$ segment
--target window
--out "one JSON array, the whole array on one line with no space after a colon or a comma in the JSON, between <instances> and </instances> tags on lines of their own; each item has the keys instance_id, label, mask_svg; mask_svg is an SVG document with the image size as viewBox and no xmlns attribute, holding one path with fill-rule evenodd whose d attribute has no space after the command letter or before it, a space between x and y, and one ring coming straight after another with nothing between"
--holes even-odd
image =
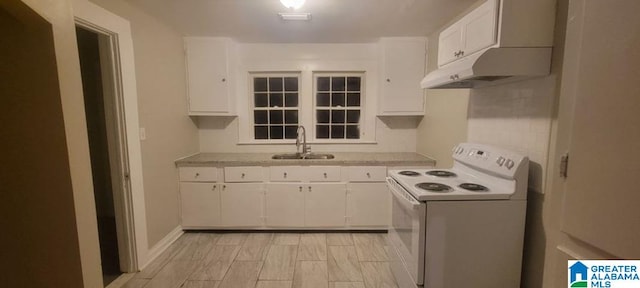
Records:
<instances>
[{"instance_id":1,"label":"window","mask_svg":"<svg viewBox=\"0 0 640 288\"><path fill-rule=\"evenodd\" d=\"M253 114L254 139L259 140L282 139L296 139L296 131L299 124L299 75L292 73L285 74L252 74Z\"/></svg>"},{"instance_id":2,"label":"window","mask_svg":"<svg viewBox=\"0 0 640 288\"><path fill-rule=\"evenodd\" d=\"M347 74L327 73L316 74L314 87L315 103L315 135L316 139L360 139L360 131L362 91L363 81L364 77L362 73L349 73Z\"/></svg>"}]
</instances>

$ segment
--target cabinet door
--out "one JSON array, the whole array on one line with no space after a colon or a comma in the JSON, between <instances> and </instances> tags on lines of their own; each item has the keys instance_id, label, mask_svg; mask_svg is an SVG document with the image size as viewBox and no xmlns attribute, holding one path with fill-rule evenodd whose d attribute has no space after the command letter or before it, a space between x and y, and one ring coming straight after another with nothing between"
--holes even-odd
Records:
<instances>
[{"instance_id":1,"label":"cabinet door","mask_svg":"<svg viewBox=\"0 0 640 288\"><path fill-rule=\"evenodd\" d=\"M462 23L462 48L463 54L460 56L467 56L490 46L496 43L497 31L497 0L489 0L463 18Z\"/></svg>"},{"instance_id":2,"label":"cabinet door","mask_svg":"<svg viewBox=\"0 0 640 288\"><path fill-rule=\"evenodd\" d=\"M460 22L457 22L441 32L439 36L438 53L438 65L439 67L449 63L457 59L457 53L462 50L462 33L461 28L462 26Z\"/></svg>"},{"instance_id":3,"label":"cabinet door","mask_svg":"<svg viewBox=\"0 0 640 288\"><path fill-rule=\"evenodd\" d=\"M424 92L419 83L425 75L426 38L386 38L381 40L383 52L383 79L381 79L381 98L379 112L380 115L424 115Z\"/></svg>"},{"instance_id":4,"label":"cabinet door","mask_svg":"<svg viewBox=\"0 0 640 288\"><path fill-rule=\"evenodd\" d=\"M228 63L228 51L227 46L229 40L224 38L198 37L185 37L185 44L187 69L189 104L189 112L193 115L213 115L217 114L226 115L230 114Z\"/></svg>"},{"instance_id":5,"label":"cabinet door","mask_svg":"<svg viewBox=\"0 0 640 288\"><path fill-rule=\"evenodd\" d=\"M263 208L264 184L234 184L226 183L222 184L221 195L221 225L229 227L259 227L263 226Z\"/></svg>"},{"instance_id":6,"label":"cabinet door","mask_svg":"<svg viewBox=\"0 0 640 288\"><path fill-rule=\"evenodd\" d=\"M303 187L305 195L305 227L345 227L346 184L308 184Z\"/></svg>"},{"instance_id":7,"label":"cabinet door","mask_svg":"<svg viewBox=\"0 0 640 288\"><path fill-rule=\"evenodd\" d=\"M347 217L349 226L386 227L390 224L390 207L391 201L389 192L385 183L357 183L348 185Z\"/></svg>"},{"instance_id":8,"label":"cabinet door","mask_svg":"<svg viewBox=\"0 0 640 288\"><path fill-rule=\"evenodd\" d=\"M265 197L265 209L266 225L270 227L304 227L305 205L303 188L304 188L302 184L267 184L267 187Z\"/></svg>"},{"instance_id":9,"label":"cabinet door","mask_svg":"<svg viewBox=\"0 0 640 288\"><path fill-rule=\"evenodd\" d=\"M182 224L183 227L214 227L220 225L220 184L216 183L198 183L182 182L180 185Z\"/></svg>"}]
</instances>

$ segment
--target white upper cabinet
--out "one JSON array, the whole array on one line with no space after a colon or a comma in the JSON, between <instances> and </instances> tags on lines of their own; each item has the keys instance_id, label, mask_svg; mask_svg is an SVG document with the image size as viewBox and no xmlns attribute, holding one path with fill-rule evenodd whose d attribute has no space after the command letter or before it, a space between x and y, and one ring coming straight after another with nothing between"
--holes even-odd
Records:
<instances>
[{"instance_id":1,"label":"white upper cabinet","mask_svg":"<svg viewBox=\"0 0 640 288\"><path fill-rule=\"evenodd\" d=\"M186 57L188 92L189 102L189 115L228 116L235 116L235 106L231 98L233 81L232 82L233 60L232 54L233 48L233 43L229 38L207 37L184 37Z\"/></svg>"},{"instance_id":2,"label":"white upper cabinet","mask_svg":"<svg viewBox=\"0 0 640 288\"><path fill-rule=\"evenodd\" d=\"M380 68L380 94L378 116L420 116L424 115L424 92L419 83L425 74L426 38L420 37L395 37L393 38L380 38L381 63Z\"/></svg>"},{"instance_id":3,"label":"white upper cabinet","mask_svg":"<svg viewBox=\"0 0 640 288\"><path fill-rule=\"evenodd\" d=\"M474 53L497 43L498 0L488 0L458 21L441 32L439 36L438 55L438 66L443 66L455 60Z\"/></svg>"}]
</instances>

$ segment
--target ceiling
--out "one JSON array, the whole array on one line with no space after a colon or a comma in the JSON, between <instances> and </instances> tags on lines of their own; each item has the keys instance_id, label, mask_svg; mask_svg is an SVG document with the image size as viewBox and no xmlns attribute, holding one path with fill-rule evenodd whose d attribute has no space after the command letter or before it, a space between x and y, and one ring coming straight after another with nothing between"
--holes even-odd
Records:
<instances>
[{"instance_id":1,"label":"ceiling","mask_svg":"<svg viewBox=\"0 0 640 288\"><path fill-rule=\"evenodd\" d=\"M186 36L219 36L230 37L242 42L293 43L352 43L373 42L380 37L403 36L426 36L439 28L478 0L307 0L303 7L295 12L312 12L312 20L307 22L283 21L278 16L278 12L292 12L280 4L280 0L126 0L173 27Z\"/></svg>"}]
</instances>

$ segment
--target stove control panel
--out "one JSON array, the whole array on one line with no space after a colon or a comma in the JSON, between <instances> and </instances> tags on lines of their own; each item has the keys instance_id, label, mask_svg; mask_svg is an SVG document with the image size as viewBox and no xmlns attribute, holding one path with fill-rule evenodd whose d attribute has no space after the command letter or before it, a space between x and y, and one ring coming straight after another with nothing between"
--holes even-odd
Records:
<instances>
[{"instance_id":1,"label":"stove control panel","mask_svg":"<svg viewBox=\"0 0 640 288\"><path fill-rule=\"evenodd\" d=\"M527 167L522 169L528 169L528 162L528 158L510 151L492 146L479 144L467 143L462 143L453 148L453 156L456 161L459 162L499 174L509 178L515 176L520 167Z\"/></svg>"}]
</instances>

